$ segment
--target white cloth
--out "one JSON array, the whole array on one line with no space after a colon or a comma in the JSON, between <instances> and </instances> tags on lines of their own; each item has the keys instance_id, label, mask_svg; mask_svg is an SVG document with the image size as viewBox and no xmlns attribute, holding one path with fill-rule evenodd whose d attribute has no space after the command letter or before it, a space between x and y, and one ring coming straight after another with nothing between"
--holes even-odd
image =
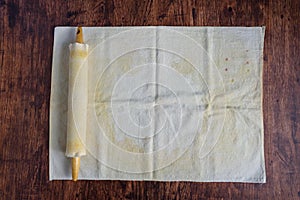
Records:
<instances>
[{"instance_id":1,"label":"white cloth","mask_svg":"<svg viewBox=\"0 0 300 200\"><path fill-rule=\"evenodd\" d=\"M88 64L87 60L88 56L88 44L73 43L68 47L70 48L69 65L69 76L68 83L69 81L68 96L68 113L67 120L68 118L67 127L66 157L70 157L82 156L86 155L86 150L85 146L86 140L87 111L88 99Z\"/></svg>"},{"instance_id":2,"label":"white cloth","mask_svg":"<svg viewBox=\"0 0 300 200\"><path fill-rule=\"evenodd\" d=\"M264 27L84 27L83 31L84 39L89 46L88 65L88 99L85 147L88 155L82 157L79 179L101 180L106 179L179 181L249 182L262 183L266 182L263 145L262 84ZM54 41L50 117L50 180L71 179L71 161L65 156L68 104L68 46L75 41L76 27L56 27Z\"/></svg>"}]
</instances>

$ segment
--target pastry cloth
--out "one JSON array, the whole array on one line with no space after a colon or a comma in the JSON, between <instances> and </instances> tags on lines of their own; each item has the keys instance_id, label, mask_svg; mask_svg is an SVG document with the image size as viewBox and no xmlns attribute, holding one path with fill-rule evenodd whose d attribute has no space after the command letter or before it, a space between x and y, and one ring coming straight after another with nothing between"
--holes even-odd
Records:
<instances>
[{"instance_id":1,"label":"pastry cloth","mask_svg":"<svg viewBox=\"0 0 300 200\"><path fill-rule=\"evenodd\" d=\"M82 139L86 150L86 156L81 156L81 165L78 179L93 180L148 180L171 181L222 182L243 182L262 183L266 182L263 140L262 86L264 27L150 27L83 27L84 42L89 45L89 52L86 60L87 64L83 64L81 70L88 68L87 100L86 117L86 138ZM49 176L50 180L71 180L71 160L65 156L68 115L68 96L75 99L72 107L80 103L80 96L74 96L68 88L69 62L69 45L75 41L77 27L56 27L54 37L50 113ZM80 87L81 74L79 70L73 86L74 90ZM82 121L79 112L73 116L78 127Z\"/></svg>"}]
</instances>

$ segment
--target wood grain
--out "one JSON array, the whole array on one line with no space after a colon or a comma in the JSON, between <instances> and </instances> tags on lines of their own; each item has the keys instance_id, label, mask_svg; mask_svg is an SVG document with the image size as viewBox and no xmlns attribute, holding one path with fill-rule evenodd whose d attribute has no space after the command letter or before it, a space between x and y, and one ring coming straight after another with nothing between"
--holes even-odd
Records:
<instances>
[{"instance_id":1,"label":"wood grain","mask_svg":"<svg viewBox=\"0 0 300 200\"><path fill-rule=\"evenodd\" d=\"M122 0L85 1L31 0L33 1L0 0L0 149L0 199L300 199L300 47L300 0L275 1L261 0L236 1L232 0L182 1L177 0L161 1L156 0L144 1ZM265 135L265 150L267 177L267 184L217 183L168 182L120 181L81 181L77 182L65 181L48 181L49 177L48 172L49 112L53 35L54 27L59 25L78 26L118 26L141 25L228 26L266 26L266 32L264 52L263 100Z\"/></svg>"}]
</instances>

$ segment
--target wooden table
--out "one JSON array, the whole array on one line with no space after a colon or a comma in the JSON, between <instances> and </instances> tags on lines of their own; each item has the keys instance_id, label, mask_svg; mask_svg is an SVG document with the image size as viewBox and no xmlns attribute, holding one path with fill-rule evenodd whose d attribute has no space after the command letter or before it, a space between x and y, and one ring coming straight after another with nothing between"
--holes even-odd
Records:
<instances>
[{"instance_id":1,"label":"wooden table","mask_svg":"<svg viewBox=\"0 0 300 200\"><path fill-rule=\"evenodd\" d=\"M257 0L247 1L216 0L206 1L182 1L176 0L162 1L136 1L106 0L96 2L92 1L60 1L56 0L48 1L37 1L0 0L0 139L0 199L115 199L255 199L300 199L300 4L300 0L280 1ZM54 27L59 25L75 26L79 25L90 26L164 25L205 26L266 26L266 32L264 54L263 98L265 137L265 150L267 177L267 184L219 183L108 181L81 181L77 182L65 181L48 181L49 161L49 111L53 38Z\"/></svg>"}]
</instances>

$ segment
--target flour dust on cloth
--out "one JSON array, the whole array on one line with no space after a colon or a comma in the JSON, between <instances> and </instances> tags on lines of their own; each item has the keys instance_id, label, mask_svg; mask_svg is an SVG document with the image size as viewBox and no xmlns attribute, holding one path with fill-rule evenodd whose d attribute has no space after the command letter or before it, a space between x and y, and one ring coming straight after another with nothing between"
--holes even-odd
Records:
<instances>
[{"instance_id":1,"label":"flour dust on cloth","mask_svg":"<svg viewBox=\"0 0 300 200\"><path fill-rule=\"evenodd\" d=\"M74 90L82 90L81 76L88 69L87 101L86 119L79 113L73 116L75 125L86 128L85 138L80 139L86 150L86 156L82 157L79 179L100 180L108 179L129 180L190 181L207 182L245 182L262 183L266 182L263 145L262 83L264 27L83 27L85 42L90 46L87 58L88 65L83 63L74 82ZM68 73L69 44L75 41L76 27L56 27L55 32L53 58L50 118L50 180L71 180L70 161L65 155L68 114ZM73 96L71 102L85 101L86 95Z\"/></svg>"}]
</instances>

